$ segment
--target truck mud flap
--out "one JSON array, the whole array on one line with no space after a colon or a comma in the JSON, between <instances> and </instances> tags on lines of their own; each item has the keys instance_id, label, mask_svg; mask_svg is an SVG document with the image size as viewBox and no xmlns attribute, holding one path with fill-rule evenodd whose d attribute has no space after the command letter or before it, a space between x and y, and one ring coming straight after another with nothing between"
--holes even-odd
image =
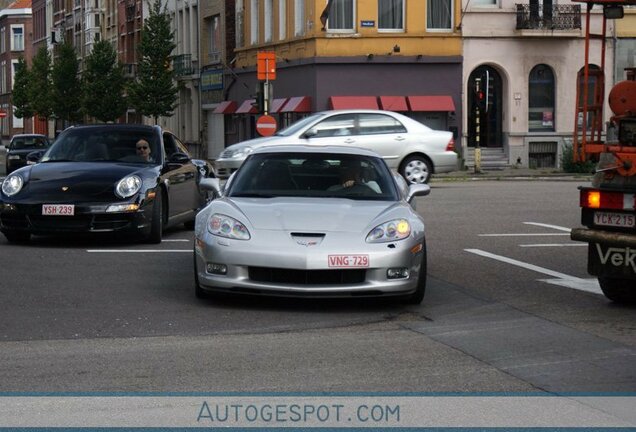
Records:
<instances>
[{"instance_id":1,"label":"truck mud flap","mask_svg":"<svg viewBox=\"0 0 636 432\"><path fill-rule=\"evenodd\" d=\"M611 246L611 245L595 243L589 243L588 250L588 272L594 276L621 279L636 280L636 248Z\"/></svg>"}]
</instances>

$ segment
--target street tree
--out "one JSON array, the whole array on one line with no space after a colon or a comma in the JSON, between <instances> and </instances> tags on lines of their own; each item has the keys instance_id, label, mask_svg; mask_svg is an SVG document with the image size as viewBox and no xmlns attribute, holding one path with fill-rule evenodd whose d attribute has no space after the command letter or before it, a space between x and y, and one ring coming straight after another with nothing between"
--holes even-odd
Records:
<instances>
[{"instance_id":1,"label":"street tree","mask_svg":"<svg viewBox=\"0 0 636 432\"><path fill-rule=\"evenodd\" d=\"M174 41L174 34L171 29L171 18L161 0L155 0L150 7L149 17L145 20L142 30L141 40L138 46L138 68L135 80L131 82L128 91L130 105L141 115L153 117L156 125L159 116L171 116L177 105L177 88L174 82L174 73L171 67L171 56L176 45Z\"/></svg>"},{"instance_id":2,"label":"street tree","mask_svg":"<svg viewBox=\"0 0 636 432\"><path fill-rule=\"evenodd\" d=\"M92 51L85 59L85 69L82 76L83 88L82 104L84 112L102 122L114 121L125 113L127 108L127 102L124 94L125 90L125 80L122 66L118 60L116 51L110 42L102 40L94 44Z\"/></svg>"},{"instance_id":3,"label":"street tree","mask_svg":"<svg viewBox=\"0 0 636 432\"><path fill-rule=\"evenodd\" d=\"M59 50L58 55L53 63L51 75L53 87L52 90L52 109L56 117L64 122L77 122L82 118L81 107L81 96L82 92L79 75L79 62L74 47L69 43L65 42L58 46Z\"/></svg>"},{"instance_id":4,"label":"street tree","mask_svg":"<svg viewBox=\"0 0 636 432\"><path fill-rule=\"evenodd\" d=\"M18 118L28 118L33 117L34 113L29 96L29 89L31 85L30 80L31 82L30 74L27 63L23 57L20 57L16 66L11 97L14 110L14 115Z\"/></svg>"},{"instance_id":5,"label":"street tree","mask_svg":"<svg viewBox=\"0 0 636 432\"><path fill-rule=\"evenodd\" d=\"M33 59L30 74L30 85L28 88L27 95L34 113L40 118L47 121L53 114L52 104L51 59L50 55L46 47L41 47L37 52Z\"/></svg>"}]
</instances>

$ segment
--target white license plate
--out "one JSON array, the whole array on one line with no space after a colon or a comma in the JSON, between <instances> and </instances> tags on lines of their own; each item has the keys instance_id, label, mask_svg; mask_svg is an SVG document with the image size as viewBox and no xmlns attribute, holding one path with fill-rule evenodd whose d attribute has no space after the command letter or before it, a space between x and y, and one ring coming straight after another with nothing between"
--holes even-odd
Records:
<instances>
[{"instance_id":1,"label":"white license plate","mask_svg":"<svg viewBox=\"0 0 636 432\"><path fill-rule=\"evenodd\" d=\"M632 228L636 226L636 215L632 214L619 213L607 212L594 212L594 224L596 225L616 227L623 227Z\"/></svg>"},{"instance_id":2,"label":"white license plate","mask_svg":"<svg viewBox=\"0 0 636 432\"><path fill-rule=\"evenodd\" d=\"M64 204L42 204L42 215L61 216L74 216L74 205Z\"/></svg>"},{"instance_id":3,"label":"white license plate","mask_svg":"<svg viewBox=\"0 0 636 432\"><path fill-rule=\"evenodd\" d=\"M369 255L328 255L328 267L347 268L364 268L369 267Z\"/></svg>"}]
</instances>

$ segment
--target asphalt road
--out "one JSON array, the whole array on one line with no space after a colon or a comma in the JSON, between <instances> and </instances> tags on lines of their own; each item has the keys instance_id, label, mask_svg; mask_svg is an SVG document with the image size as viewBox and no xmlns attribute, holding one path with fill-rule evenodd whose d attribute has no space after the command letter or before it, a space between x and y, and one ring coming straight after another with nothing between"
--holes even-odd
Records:
<instances>
[{"instance_id":1,"label":"asphalt road","mask_svg":"<svg viewBox=\"0 0 636 432\"><path fill-rule=\"evenodd\" d=\"M430 196L418 199L418 208L427 220L429 267L427 295L422 305L410 306L384 300L330 301L232 298L221 301L199 301L194 298L192 267L192 231L170 230L160 246L109 241L105 238L37 238L29 245L9 245L0 237L0 392L75 391L312 391L523 392L618 392L636 389L636 308L616 305L604 298L586 272L586 248L570 241L566 230L579 224L577 182L492 182L435 183Z\"/></svg>"}]
</instances>

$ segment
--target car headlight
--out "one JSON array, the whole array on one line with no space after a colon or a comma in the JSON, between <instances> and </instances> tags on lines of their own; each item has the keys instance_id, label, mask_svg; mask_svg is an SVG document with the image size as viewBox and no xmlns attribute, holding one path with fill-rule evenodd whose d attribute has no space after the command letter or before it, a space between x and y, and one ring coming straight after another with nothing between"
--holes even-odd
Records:
<instances>
[{"instance_id":1,"label":"car headlight","mask_svg":"<svg viewBox=\"0 0 636 432\"><path fill-rule=\"evenodd\" d=\"M243 158L250 154L253 150L251 147L247 146L236 150L232 155L231 157L234 158Z\"/></svg>"},{"instance_id":2,"label":"car headlight","mask_svg":"<svg viewBox=\"0 0 636 432\"><path fill-rule=\"evenodd\" d=\"M22 188L24 184L24 181L21 175L13 174L8 177L3 181L2 186L2 192L8 196L12 196L18 193Z\"/></svg>"},{"instance_id":3,"label":"car headlight","mask_svg":"<svg viewBox=\"0 0 636 432\"><path fill-rule=\"evenodd\" d=\"M251 238L250 234L245 225L233 218L222 214L213 214L208 221L208 230L211 234L223 237L240 240L248 240Z\"/></svg>"},{"instance_id":4,"label":"car headlight","mask_svg":"<svg viewBox=\"0 0 636 432\"><path fill-rule=\"evenodd\" d=\"M396 219L379 225L372 229L367 236L366 241L370 243L376 243L387 242L405 239L410 236L411 230L409 222L405 219Z\"/></svg>"},{"instance_id":5,"label":"car headlight","mask_svg":"<svg viewBox=\"0 0 636 432\"><path fill-rule=\"evenodd\" d=\"M136 175L130 175L125 177L118 182L115 188L116 195L122 198L127 198L135 194L141 189L142 181L140 177Z\"/></svg>"}]
</instances>

